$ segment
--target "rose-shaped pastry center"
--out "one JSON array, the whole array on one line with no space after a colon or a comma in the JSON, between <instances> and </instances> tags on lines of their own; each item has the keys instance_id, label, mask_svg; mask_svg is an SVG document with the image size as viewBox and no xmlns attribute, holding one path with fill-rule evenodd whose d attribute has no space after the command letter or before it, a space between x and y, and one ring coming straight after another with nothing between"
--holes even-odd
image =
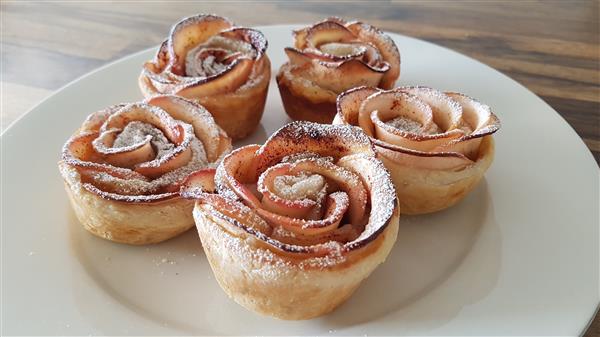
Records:
<instances>
[{"instance_id":1,"label":"rose-shaped pastry center","mask_svg":"<svg viewBox=\"0 0 600 337\"><path fill-rule=\"evenodd\" d=\"M380 31L369 25L359 22L346 22L338 18L330 18L324 21L294 32L295 39L293 48L287 47L285 51L290 61L283 69L282 74L290 81L299 76L321 88L336 94L353 87L367 85L385 88L391 87L399 75L400 68L400 55L393 41Z\"/></svg>"},{"instance_id":2,"label":"rose-shaped pastry center","mask_svg":"<svg viewBox=\"0 0 600 337\"><path fill-rule=\"evenodd\" d=\"M237 27L225 18L212 15L198 15L183 19L173 26L167 39L161 45L154 59L145 63L138 84L147 98L157 94L172 94L197 100L209 105L204 98L239 91L254 92L249 89L267 87L270 70L270 63L266 55L267 42L261 32L249 28ZM213 108L211 113L220 115L221 111Z\"/></svg>"},{"instance_id":3,"label":"rose-shaped pastry center","mask_svg":"<svg viewBox=\"0 0 600 337\"><path fill-rule=\"evenodd\" d=\"M230 142L202 107L184 99L173 96L157 96L149 101L124 105L118 105L91 115L81 129L80 133L67 142L63 151L63 160L78 170L85 187L93 192L112 199L132 201L148 201L175 196L179 186L190 173L205 168L211 167L211 161L215 160L230 148Z\"/></svg>"},{"instance_id":4,"label":"rose-shaped pastry center","mask_svg":"<svg viewBox=\"0 0 600 337\"><path fill-rule=\"evenodd\" d=\"M423 125L418 121L405 117L399 116L386 121L385 120L385 124L402 131L410 133L423 133Z\"/></svg>"},{"instance_id":5,"label":"rose-shaped pastry center","mask_svg":"<svg viewBox=\"0 0 600 337\"><path fill-rule=\"evenodd\" d=\"M354 239L362 229L367 203L367 192L356 174L335 163L333 159L308 153L301 153L266 169L259 175L255 193L251 184L245 184L236 179L235 171L237 162L225 161L224 167L230 175L230 186L245 200L247 205L251 207L282 235L282 239L285 243L291 238L303 237L296 244L312 244L323 239L323 234L330 234L345 242ZM349 228L340 231L344 221L349 224Z\"/></svg>"},{"instance_id":6,"label":"rose-shaped pastry center","mask_svg":"<svg viewBox=\"0 0 600 337\"><path fill-rule=\"evenodd\" d=\"M493 133L499 129L500 125L498 118L492 113L489 107L465 95L448 92L444 93L427 87L403 87L388 91L373 88L364 87L346 91L338 99L338 116L346 123L357 125L369 135L382 150L398 160L405 158L391 153L402 153L423 158L417 162L427 167L426 158L437 167L447 167L460 168L471 164L477 159L482 138ZM410 160L413 164L418 161Z\"/></svg>"},{"instance_id":7,"label":"rose-shaped pastry center","mask_svg":"<svg viewBox=\"0 0 600 337\"><path fill-rule=\"evenodd\" d=\"M307 199L318 201L323 199L326 183L322 175L301 172L297 175L284 175L275 177L273 184L273 192L282 198L293 201Z\"/></svg>"},{"instance_id":8,"label":"rose-shaped pastry center","mask_svg":"<svg viewBox=\"0 0 600 337\"><path fill-rule=\"evenodd\" d=\"M133 121L127 125L123 131L117 136L111 148L116 148L137 147L149 141L154 152L156 158L162 158L174 149L175 145L170 142L160 129L151 124L137 121Z\"/></svg>"},{"instance_id":9,"label":"rose-shaped pastry center","mask_svg":"<svg viewBox=\"0 0 600 337\"><path fill-rule=\"evenodd\" d=\"M216 171L214 189L217 194L202 193L210 184L200 177L193 177L185 183L182 192L184 196L196 198L211 209L206 209L211 216L224 219L271 245L290 253L331 254L335 251L348 251L362 246L374 238L391 217L396 205L395 193L388 173L381 162L376 159L373 146L365 135L356 128L309 123L291 123L274 133L263 146L249 145L236 150L226 157Z\"/></svg>"},{"instance_id":10,"label":"rose-shaped pastry center","mask_svg":"<svg viewBox=\"0 0 600 337\"><path fill-rule=\"evenodd\" d=\"M191 77L207 77L216 75L226 70L236 59L241 58L253 59L257 54L251 44L244 41L227 38L220 36L212 36L207 42L200 44L188 51L186 58L185 75Z\"/></svg>"}]
</instances>

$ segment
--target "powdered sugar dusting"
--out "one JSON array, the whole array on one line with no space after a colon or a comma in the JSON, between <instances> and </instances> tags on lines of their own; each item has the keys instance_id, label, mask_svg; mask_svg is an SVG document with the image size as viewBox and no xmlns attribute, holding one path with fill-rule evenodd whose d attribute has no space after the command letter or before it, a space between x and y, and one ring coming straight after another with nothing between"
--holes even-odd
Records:
<instances>
[{"instance_id":1,"label":"powdered sugar dusting","mask_svg":"<svg viewBox=\"0 0 600 337\"><path fill-rule=\"evenodd\" d=\"M287 220L281 219L281 224L273 221L278 217L269 217L262 220L272 228L270 232L258 231L249 225L248 215L231 213L229 209L236 209L234 205L244 203L247 210L255 218L264 213L257 212L255 207L260 207L261 194L256 194L259 203L246 204L245 198L241 198L228 185L240 173L227 171L226 165L220 165L217 171L218 192L226 194L227 204L213 204L208 200L202 202L215 207L208 213L198 212L198 216L209 216L239 227L249 234L275 248L272 249L248 249L248 245L242 237L230 237L219 247L224 250L234 250L235 255L245 249L249 260L283 264L272 270L279 272L285 269L289 261L279 255L278 250L296 254L308 254L298 262L294 262L294 268L329 268L345 261L347 252L362 247L372 241L385 229L397 208L395 191L388 172L380 161L375 158L371 145L365 135L353 127L326 125L304 122L296 122L285 126L273 134L265 144L251 157L244 160L259 160L277 149L285 152L277 154L278 161L271 164L266 171L275 170L281 175L273 179L276 191L281 197L293 200L301 198L312 199L314 191L322 191L335 199L339 207L329 210L330 214L324 214L318 219L303 219L302 229L308 231L314 228L324 228L318 222L337 220L348 208L348 202L356 202L360 200L356 191L346 190L350 186L361 186L366 189L367 216L351 224L347 213L343 222L318 234L294 233L284 226ZM336 158L327 155L323 156L308 145L308 150L296 152L297 148L283 146L288 141L300 144L313 143L333 145L343 144ZM232 153L232 161L236 161L235 156L248 156L254 149L241 149ZM205 230L219 230L214 226L206 226ZM257 176L264 180L264 172L258 172ZM331 188L325 188L332 178ZM227 207L222 213L218 207ZM327 145L323 146L315 149L327 149ZM294 174L285 173L295 169ZM251 180L243 184L254 184Z\"/></svg>"},{"instance_id":2,"label":"powdered sugar dusting","mask_svg":"<svg viewBox=\"0 0 600 337\"><path fill-rule=\"evenodd\" d=\"M151 140L150 141L156 154L157 159L161 158L175 149L175 145L168 140L162 132L161 130L151 124L138 121L131 121L119 134L115 139L113 144L113 148L118 148L127 147L144 142L149 136Z\"/></svg>"},{"instance_id":3,"label":"powdered sugar dusting","mask_svg":"<svg viewBox=\"0 0 600 337\"><path fill-rule=\"evenodd\" d=\"M404 117L400 116L395 118L394 118L385 122L386 124L402 131L413 133L420 133L422 130L422 124L417 121Z\"/></svg>"},{"instance_id":4,"label":"powdered sugar dusting","mask_svg":"<svg viewBox=\"0 0 600 337\"><path fill-rule=\"evenodd\" d=\"M102 172L98 172L92 175L95 185L112 188L110 192L115 193L133 196L158 193L162 189L166 187L180 182L191 173L198 170L209 166L207 162L202 144L197 139L193 139L191 143L191 148L193 153L192 158L186 165L166 173L155 179L150 181L146 181L135 179L121 179L109 174Z\"/></svg>"},{"instance_id":5,"label":"powdered sugar dusting","mask_svg":"<svg viewBox=\"0 0 600 337\"><path fill-rule=\"evenodd\" d=\"M428 87L415 86L411 87L401 87L391 90L377 92L367 97L355 96L353 102L340 105L338 100L338 122L357 124L378 142L425 154L429 157L447 156L450 154L476 161L478 154L478 142L471 140L492 134L500 128L500 122L487 106L465 95L451 92L442 92ZM344 92L340 97L351 97L357 89ZM365 87L357 91L373 90Z\"/></svg>"},{"instance_id":6,"label":"powdered sugar dusting","mask_svg":"<svg viewBox=\"0 0 600 337\"><path fill-rule=\"evenodd\" d=\"M324 192L324 188L326 185L325 180L322 175L314 174L309 174L304 172L295 176L287 175L275 177L274 182L274 192L279 196L286 199L291 200L310 199L315 201L320 199L319 194Z\"/></svg>"},{"instance_id":7,"label":"powdered sugar dusting","mask_svg":"<svg viewBox=\"0 0 600 337\"><path fill-rule=\"evenodd\" d=\"M83 188L106 199L130 202L147 202L164 199L178 195L179 186L188 175L201 169L215 167L217 163L208 161L204 145L197 136L192 125L176 120L165 110L155 105L143 102L124 105L109 114L94 114L97 118L104 118L104 121L94 120L94 127L100 131L89 131L76 135L68 141L63 150L63 164L60 171L73 189ZM182 98L171 99L171 104L178 104L182 105L177 114L186 120L194 120L194 123L204 122L215 124L211 119L196 120L201 114L190 108L196 105ZM199 136L208 139L216 139L210 133L211 127L202 127L197 131ZM213 157L219 158L222 154L213 152ZM152 148L148 150L149 143Z\"/></svg>"}]
</instances>

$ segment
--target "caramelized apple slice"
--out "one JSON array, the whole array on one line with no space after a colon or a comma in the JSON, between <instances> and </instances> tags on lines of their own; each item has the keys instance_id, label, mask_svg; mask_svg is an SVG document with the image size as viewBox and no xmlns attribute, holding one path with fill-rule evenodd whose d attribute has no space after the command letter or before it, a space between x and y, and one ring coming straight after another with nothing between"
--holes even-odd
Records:
<instances>
[{"instance_id":1,"label":"caramelized apple slice","mask_svg":"<svg viewBox=\"0 0 600 337\"><path fill-rule=\"evenodd\" d=\"M359 108L358 117L358 124L369 136L373 137L377 136L372 116L382 116L386 120L396 117L404 117L410 120L416 121L421 124L421 128L426 129L432 124L432 113L431 109L415 96L406 93L395 91L379 91L369 96L363 100ZM408 132L402 132L402 135L407 136ZM389 126L388 130L393 129Z\"/></svg>"},{"instance_id":2,"label":"caramelized apple slice","mask_svg":"<svg viewBox=\"0 0 600 337\"><path fill-rule=\"evenodd\" d=\"M115 113L123 108L127 104L117 104L104 109L93 113L88 116L80 128L78 132L99 131L103 124L109 116Z\"/></svg>"},{"instance_id":3,"label":"caramelized apple slice","mask_svg":"<svg viewBox=\"0 0 600 337\"><path fill-rule=\"evenodd\" d=\"M438 147L435 151L454 151L462 153L472 159L476 159L478 155L478 151L482 137L496 132L500 127L500 122L496 115L492 113L490 107L479 102L465 95L457 93L445 93L458 102L462 106L463 112L463 119L469 128L473 130L472 132L459 139L449 143L447 145Z\"/></svg>"},{"instance_id":4,"label":"caramelized apple slice","mask_svg":"<svg viewBox=\"0 0 600 337\"><path fill-rule=\"evenodd\" d=\"M231 148L231 141L222 129L216 125L211 114L199 104L183 99L177 96L166 95L164 96L156 96L148 100L148 104L160 107L165 110L175 119L191 124L193 127L195 135L202 143L204 147L208 161L213 162L217 160L220 154L229 152Z\"/></svg>"},{"instance_id":5,"label":"caramelized apple slice","mask_svg":"<svg viewBox=\"0 0 600 337\"><path fill-rule=\"evenodd\" d=\"M188 163L192 157L193 153L190 147L193 137L193 130L190 124L183 124L181 125L177 125L176 129L178 134L183 138L180 142L175 142L175 148L166 155L151 161L145 162L135 165L134 170L139 173L151 178L154 178L171 171Z\"/></svg>"},{"instance_id":6,"label":"caramelized apple slice","mask_svg":"<svg viewBox=\"0 0 600 337\"><path fill-rule=\"evenodd\" d=\"M318 48L322 43L329 42L351 41L356 37L341 23L330 21L323 21L305 29L305 33L296 33L295 38L295 47L299 49L312 48Z\"/></svg>"},{"instance_id":7,"label":"caramelized apple slice","mask_svg":"<svg viewBox=\"0 0 600 337\"><path fill-rule=\"evenodd\" d=\"M395 189L392 184L382 184L381 181L390 181L390 177L389 173L381 161L375 157L362 153L358 153L341 158L337 165L345 168L359 176L365 187L369 192L372 201L367 224L360 231L360 236L353 241L348 248L352 249L352 245L358 245L367 241L374 235L384 229L385 219L390 219L397 208L397 201Z\"/></svg>"},{"instance_id":8,"label":"caramelized apple slice","mask_svg":"<svg viewBox=\"0 0 600 337\"><path fill-rule=\"evenodd\" d=\"M240 202L226 198L219 194L202 193L197 198L200 205L210 205L212 215L218 218L230 220L238 229L255 234L261 234L260 237L266 239L272 232L272 228L269 224L250 208Z\"/></svg>"},{"instance_id":9,"label":"caramelized apple slice","mask_svg":"<svg viewBox=\"0 0 600 337\"><path fill-rule=\"evenodd\" d=\"M384 75L379 85L382 89L389 89L393 87L397 78L400 74L400 54L395 44L391 38L383 33L378 29L370 25L360 22L354 22L346 25L347 28L354 33L358 40L367 42L375 46L381 55L383 59L389 66L389 70Z\"/></svg>"},{"instance_id":10,"label":"caramelized apple slice","mask_svg":"<svg viewBox=\"0 0 600 337\"><path fill-rule=\"evenodd\" d=\"M72 166L76 167L80 170L84 170L90 172L103 172L116 177L124 179L136 179L144 181L147 181L147 178L136 172L126 168L115 167L111 165L104 164L102 156L97 153L92 145L92 141L98 136L98 132L87 132L74 137L66 143L63 149L62 156L63 161Z\"/></svg>"},{"instance_id":11,"label":"caramelized apple slice","mask_svg":"<svg viewBox=\"0 0 600 337\"><path fill-rule=\"evenodd\" d=\"M180 189L180 193L182 197L187 198L199 198L200 195L204 193L214 193L216 188L215 187L214 177L216 172L216 170L212 168L208 168L206 169L202 169L190 174L182 183Z\"/></svg>"},{"instance_id":12,"label":"caramelized apple slice","mask_svg":"<svg viewBox=\"0 0 600 337\"><path fill-rule=\"evenodd\" d=\"M254 163L256 154L260 147L259 145L249 145L235 150L223 159L222 163L217 169L215 178L219 192L235 199L241 198L245 204L254 209L260 208L260 201L250 188L245 184L251 184L257 181L260 172L257 172L256 167Z\"/></svg>"},{"instance_id":13,"label":"caramelized apple slice","mask_svg":"<svg viewBox=\"0 0 600 337\"><path fill-rule=\"evenodd\" d=\"M277 189L276 180L288 177L293 174L291 171L292 165L288 163L283 163L271 167L264 172L260 177L257 184L257 189L263 196L261 203L264 209L277 214L284 214L290 217L304 219L308 217L315 207L319 206L320 201L316 198L311 199L305 195L300 195L298 192L297 195L281 197L282 191ZM319 186L313 187L323 191L326 186L324 183L319 189Z\"/></svg>"},{"instance_id":14,"label":"caramelized apple slice","mask_svg":"<svg viewBox=\"0 0 600 337\"><path fill-rule=\"evenodd\" d=\"M432 88L420 86L415 86L411 87L401 87L395 90L408 93L418 97L432 109L433 117L433 122L444 132L460 128L462 117L462 107L458 102L442 92Z\"/></svg>"},{"instance_id":15,"label":"caramelized apple slice","mask_svg":"<svg viewBox=\"0 0 600 337\"><path fill-rule=\"evenodd\" d=\"M335 192L327 196L326 209L323 220L307 220L289 217L273 213L260 208L255 210L258 214L269 222L276 225L280 225L286 229L296 233L300 233L310 235L316 235L332 231L333 229L337 228L349 206L349 202L347 194L343 192Z\"/></svg>"},{"instance_id":16,"label":"caramelized apple slice","mask_svg":"<svg viewBox=\"0 0 600 337\"><path fill-rule=\"evenodd\" d=\"M326 127L322 124L307 122L293 122L284 126L274 133L257 152L257 169L260 173L267 168L281 161L287 154L294 153L314 153L324 157L330 157L338 158L352 153L363 152L374 154L374 149L368 137L357 128L353 128L342 125L335 125Z\"/></svg>"},{"instance_id":17,"label":"caramelized apple slice","mask_svg":"<svg viewBox=\"0 0 600 337\"><path fill-rule=\"evenodd\" d=\"M380 92L378 88L362 86L348 90L338 96L336 101L337 111L336 119L340 118L341 120L337 122L334 121L334 124L342 124L346 123L352 125L358 125L358 117L359 109L362 103L366 98L375 93Z\"/></svg>"},{"instance_id":18,"label":"caramelized apple slice","mask_svg":"<svg viewBox=\"0 0 600 337\"><path fill-rule=\"evenodd\" d=\"M256 58L260 58L265 52L267 48L267 41L262 33L254 29L241 27L236 27L220 32L219 35L220 36L234 40L243 41L251 45L256 53L257 53Z\"/></svg>"},{"instance_id":19,"label":"caramelized apple slice","mask_svg":"<svg viewBox=\"0 0 600 337\"><path fill-rule=\"evenodd\" d=\"M454 152L429 152L417 151L399 147L381 142L376 141L376 149L379 155L380 155L395 163L411 167L434 170L459 170L473 164L473 161L460 153Z\"/></svg>"},{"instance_id":20,"label":"caramelized apple slice","mask_svg":"<svg viewBox=\"0 0 600 337\"><path fill-rule=\"evenodd\" d=\"M309 172L318 174L335 183L342 191L346 192L349 199L349 219L351 223L360 223L365 215L367 199L367 192L359 178L353 173L326 160L303 159L295 162L290 169L291 173Z\"/></svg>"},{"instance_id":21,"label":"caramelized apple slice","mask_svg":"<svg viewBox=\"0 0 600 337\"><path fill-rule=\"evenodd\" d=\"M287 230L282 226L278 226L273 229L272 238L286 244L305 247L334 242L345 243L354 240L360 234L353 225L339 225L337 228L327 233L322 233L319 235L308 235L301 233L297 233Z\"/></svg>"},{"instance_id":22,"label":"caramelized apple slice","mask_svg":"<svg viewBox=\"0 0 600 337\"><path fill-rule=\"evenodd\" d=\"M358 119L359 125L367 134L371 133L372 137L391 144L420 151L430 151L464 135L460 130L453 130L442 133L429 134L430 130L438 130L433 121L433 113L431 108L416 96L400 91L388 91L376 93L366 98L360 106ZM385 121L393 120L397 118L401 119L408 125L404 130L390 125Z\"/></svg>"},{"instance_id":23,"label":"caramelized apple slice","mask_svg":"<svg viewBox=\"0 0 600 337\"><path fill-rule=\"evenodd\" d=\"M169 141L175 144L180 144L183 140L184 136L174 119L164 110L158 107L146 104L147 103L132 103L124 107L110 116L101 128L101 133L111 129L117 129L122 130L132 121L136 121L153 125L162 131Z\"/></svg>"},{"instance_id":24,"label":"caramelized apple slice","mask_svg":"<svg viewBox=\"0 0 600 337\"><path fill-rule=\"evenodd\" d=\"M226 70L223 71L211 76L199 78L190 83L183 85L181 89L177 93L179 96L191 98L206 97L224 91L230 92L234 91L246 82L253 68L254 60L247 58L238 58L227 66Z\"/></svg>"},{"instance_id":25,"label":"caramelized apple slice","mask_svg":"<svg viewBox=\"0 0 600 337\"><path fill-rule=\"evenodd\" d=\"M112 147L117 136L122 131L118 129L111 129L100 134L92 143L96 151L104 156L105 160L111 165L120 167L133 168L135 165L152 160L155 156L155 153L150 142L152 140L152 136L148 135L141 142L124 147Z\"/></svg>"},{"instance_id":26,"label":"caramelized apple slice","mask_svg":"<svg viewBox=\"0 0 600 337\"><path fill-rule=\"evenodd\" d=\"M185 56L190 49L205 41L212 36L220 32L233 26L231 22L224 18L213 15L200 15L185 19L173 26L168 41L168 50L170 57L170 63L171 71L176 74L183 75L185 71Z\"/></svg>"},{"instance_id":27,"label":"caramelized apple slice","mask_svg":"<svg viewBox=\"0 0 600 337\"><path fill-rule=\"evenodd\" d=\"M386 115L376 110L371 113L371 120L375 128L376 138L382 141L402 147L420 151L430 151L440 146L442 146L455 139L458 139L464 134L458 130L453 130L446 133L441 133L430 135L423 135L417 132L406 131L389 125L383 121L381 115L385 116L384 119L390 119L390 115ZM404 119L412 122L410 123L418 123L407 117ZM403 118L403 116L398 117Z\"/></svg>"}]
</instances>

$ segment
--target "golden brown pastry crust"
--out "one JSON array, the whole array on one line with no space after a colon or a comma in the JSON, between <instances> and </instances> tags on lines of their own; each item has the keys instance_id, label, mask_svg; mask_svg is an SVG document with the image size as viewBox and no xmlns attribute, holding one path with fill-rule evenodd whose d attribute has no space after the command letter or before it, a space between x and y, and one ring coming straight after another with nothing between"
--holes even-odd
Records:
<instances>
[{"instance_id":1,"label":"golden brown pastry crust","mask_svg":"<svg viewBox=\"0 0 600 337\"><path fill-rule=\"evenodd\" d=\"M400 73L400 55L395 44L390 38L374 27L361 22L349 22L333 17L294 32L294 47L285 48L289 61L279 69L277 80L283 104L288 115L294 120L305 120L322 123L331 123L335 114L336 95L348 89L366 85L388 89L392 88Z\"/></svg>"},{"instance_id":2,"label":"golden brown pastry crust","mask_svg":"<svg viewBox=\"0 0 600 337\"><path fill-rule=\"evenodd\" d=\"M494 155L494 145L492 134L500 128L500 122L487 106L465 95L454 93L443 93L427 87L403 87L388 91L367 87L360 87L348 91L340 95L337 102L337 113L333 124L347 124L360 126L371 138L374 143L378 156L389 170L396 189L403 214L421 214L434 212L448 208L463 199L478 183L493 161Z\"/></svg>"},{"instance_id":3,"label":"golden brown pastry crust","mask_svg":"<svg viewBox=\"0 0 600 337\"><path fill-rule=\"evenodd\" d=\"M298 263L302 261L281 255L248 233L230 233L227 229L233 226L210 216L209 209L206 205L197 204L194 215L204 250L218 283L228 296L247 309L262 314L288 320L302 320L317 317L331 312L350 297L366 277L380 264L384 262L396 239L398 230L398 211L390 220L390 224L366 249L347 254L345 263L325 269L319 268L309 268Z\"/></svg>"},{"instance_id":4,"label":"golden brown pastry crust","mask_svg":"<svg viewBox=\"0 0 600 337\"><path fill-rule=\"evenodd\" d=\"M84 228L96 236L116 242L137 245L151 244L161 242L176 236L190 229L194 224L192 213L194 202L177 196L154 202L142 203L132 203L106 199L82 187L80 175L75 168L61 162L59 166L65 182L65 189L77 218Z\"/></svg>"},{"instance_id":5,"label":"golden brown pastry crust","mask_svg":"<svg viewBox=\"0 0 600 337\"><path fill-rule=\"evenodd\" d=\"M90 115L83 125L66 143L59 166L72 206L79 221L91 233L109 240L136 245L160 242L173 237L191 228L194 224L192 214L193 202L180 197L179 188L189 174L214 174L214 167L231 148L231 141L222 129L215 124L213 118L202 106L180 97L172 96L157 96L144 102L116 105Z\"/></svg>"},{"instance_id":6,"label":"golden brown pastry crust","mask_svg":"<svg viewBox=\"0 0 600 337\"><path fill-rule=\"evenodd\" d=\"M422 214L436 212L452 206L460 201L474 189L482 178L494 159L494 139L490 136L485 136L482 141L479 151L479 156L474 163L461 170L456 171L450 170L433 170L408 166L397 163L386 155L385 151L378 147L378 157L390 171L399 198L400 206L403 214Z\"/></svg>"},{"instance_id":7,"label":"golden brown pastry crust","mask_svg":"<svg viewBox=\"0 0 600 337\"><path fill-rule=\"evenodd\" d=\"M335 100L328 100L320 102L313 102L301 94L292 92L292 83L285 79L281 73L276 78L284 109L291 119L296 120L305 120L325 124L329 124L333 120L335 113Z\"/></svg>"},{"instance_id":8,"label":"golden brown pastry crust","mask_svg":"<svg viewBox=\"0 0 600 337\"><path fill-rule=\"evenodd\" d=\"M388 255L397 237L399 214L395 193L389 174L381 162L375 158L375 152L367 137L356 128L297 122L285 126L271 136L263 146L250 145L232 152L218 167L215 178L216 194L210 193L215 186L207 186L191 176L184 185L182 192L184 196L197 199L194 216L203 246L217 280L226 293L237 302L249 310L283 319L309 319L330 312L347 299L361 283ZM320 215L315 216L314 210L321 210ZM294 193L304 193L297 199ZM280 186L285 181L291 185Z\"/></svg>"},{"instance_id":9,"label":"golden brown pastry crust","mask_svg":"<svg viewBox=\"0 0 600 337\"><path fill-rule=\"evenodd\" d=\"M212 15L198 15L184 19L174 25L168 38L161 46L154 60L146 62L139 78L139 86L146 98L159 94L172 94L184 97L200 103L212 114L215 120L227 133L234 140L245 138L255 130L263 114L271 73L270 62L266 54L267 42L261 32L252 29L234 26L228 19Z\"/></svg>"}]
</instances>

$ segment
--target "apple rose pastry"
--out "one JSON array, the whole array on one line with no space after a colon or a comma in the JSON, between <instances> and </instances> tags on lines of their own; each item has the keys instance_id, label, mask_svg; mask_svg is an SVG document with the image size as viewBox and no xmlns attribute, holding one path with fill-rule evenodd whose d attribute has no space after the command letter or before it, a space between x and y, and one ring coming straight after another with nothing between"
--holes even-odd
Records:
<instances>
[{"instance_id":1,"label":"apple rose pastry","mask_svg":"<svg viewBox=\"0 0 600 337\"><path fill-rule=\"evenodd\" d=\"M330 18L326 20L294 32L294 47L284 48L289 60L280 69L276 77L285 111L293 120L305 120L322 123L331 123L336 113L336 96L346 90L360 86L371 86L386 89L392 88L400 73L400 55L394 42L377 28L361 22L347 22L338 18Z\"/></svg>"},{"instance_id":2,"label":"apple rose pastry","mask_svg":"<svg viewBox=\"0 0 600 337\"><path fill-rule=\"evenodd\" d=\"M264 145L249 145L233 151L217 168L214 182L205 174L192 175L181 190L184 196L197 199L194 216L201 241L217 280L226 293L240 304L250 310L284 319L307 319L330 312L348 298L365 278L386 258L397 236L399 213L395 191L388 172L378 159L368 138L357 128L301 122L295 122L285 126L271 136Z\"/></svg>"},{"instance_id":3,"label":"apple rose pastry","mask_svg":"<svg viewBox=\"0 0 600 337\"><path fill-rule=\"evenodd\" d=\"M388 91L370 87L360 87L342 93L337 99L337 114L333 124L344 124L357 125L373 140L378 156L390 171L398 196L403 214L418 214L434 212L450 207L462 199L475 187L491 164L494 156L494 145L492 134L499 129L500 123L489 107L463 94L450 92L443 93L437 90L425 87L403 87Z\"/></svg>"},{"instance_id":4,"label":"apple rose pastry","mask_svg":"<svg viewBox=\"0 0 600 337\"><path fill-rule=\"evenodd\" d=\"M194 100L200 103L212 114L218 125L222 127L232 139L242 139L255 130L263 114L270 77L270 62L266 54L267 42L262 33L253 29L237 27L227 19L212 15L198 15L184 19L173 26L167 40L162 43L154 60L145 63L139 79L139 85L146 98L159 94L173 94Z\"/></svg>"},{"instance_id":5,"label":"apple rose pastry","mask_svg":"<svg viewBox=\"0 0 600 337\"><path fill-rule=\"evenodd\" d=\"M198 104L176 96L156 96L149 100L136 103L115 105L90 115L80 128L65 144L59 168L77 218L87 230L96 235L113 241L132 244L144 244L160 242L180 234L195 225L192 215L193 201L179 197L181 183L194 171L198 175L214 173L216 165L231 149L231 141L206 110Z\"/></svg>"}]
</instances>

